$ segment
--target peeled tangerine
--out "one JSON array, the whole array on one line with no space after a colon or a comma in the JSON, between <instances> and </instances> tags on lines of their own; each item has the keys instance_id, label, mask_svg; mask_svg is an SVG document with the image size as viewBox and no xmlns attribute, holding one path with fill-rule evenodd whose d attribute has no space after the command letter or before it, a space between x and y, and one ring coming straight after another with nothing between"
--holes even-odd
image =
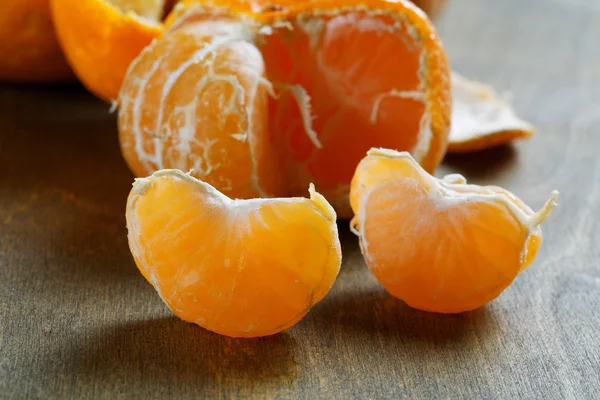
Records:
<instances>
[{"instance_id":1,"label":"peeled tangerine","mask_svg":"<svg viewBox=\"0 0 600 400\"><path fill-rule=\"evenodd\" d=\"M227 195L238 198L298 196L312 181L343 217L352 217L348 199L350 183L355 167L368 149L374 146L390 147L410 151L426 170L434 171L446 152L451 113L450 75L443 46L433 26L424 14L408 1L360 0L187 0L179 3L166 21L164 34L145 49L130 65L119 94L119 128L121 148L126 161L136 176L145 176L163 168L193 169L194 176L211 184Z\"/></svg>"},{"instance_id":2,"label":"peeled tangerine","mask_svg":"<svg viewBox=\"0 0 600 400\"><path fill-rule=\"evenodd\" d=\"M161 170L147 178L137 179L128 199L126 214L130 249L142 274L152 284L168 307L183 320L194 323L217 333L234 337L253 337L274 334L292 326L305 316L312 306L324 298L338 274L341 262L341 252L336 223L336 214L324 198L310 185L310 198L232 200L219 192L211 186L177 170Z\"/></svg>"},{"instance_id":3,"label":"peeled tangerine","mask_svg":"<svg viewBox=\"0 0 600 400\"><path fill-rule=\"evenodd\" d=\"M361 248L370 268L382 285L393 295L401 299L413 308L440 313L456 313L476 309L496 298L534 259L542 240L540 225L550 214L558 194L554 192L551 198L537 214L511 193L499 187L468 185L461 175L450 175L441 180L428 175L408 153L373 148L358 166L351 187L351 205L356 215L352 223L353 228L360 239Z\"/></svg>"}]
</instances>

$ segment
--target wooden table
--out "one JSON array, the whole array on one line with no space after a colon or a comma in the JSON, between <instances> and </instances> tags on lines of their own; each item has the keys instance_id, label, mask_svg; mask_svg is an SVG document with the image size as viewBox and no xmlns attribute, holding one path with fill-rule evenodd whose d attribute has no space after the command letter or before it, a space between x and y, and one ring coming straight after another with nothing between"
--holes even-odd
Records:
<instances>
[{"instance_id":1,"label":"wooden table","mask_svg":"<svg viewBox=\"0 0 600 400\"><path fill-rule=\"evenodd\" d=\"M133 178L120 157L114 118L106 106L76 86L40 88L4 85L0 90L0 398L178 398L267 397L315 399L436 398L553 398L600 399L600 61L600 3L596 0L454 0L438 25L454 67L467 76L489 82L502 91L510 91L519 114L535 123L540 131L533 140L472 155L448 157L439 173L460 172L476 183L502 184L537 209L554 189L562 191L558 208L545 226L545 240L536 262L498 299L479 311L457 316L442 316L413 311L383 291L363 263L355 236L349 234L346 222L340 224L345 262L331 294L299 324L283 334L256 340L232 340L175 319L134 266L126 241L124 205Z\"/></svg>"}]
</instances>

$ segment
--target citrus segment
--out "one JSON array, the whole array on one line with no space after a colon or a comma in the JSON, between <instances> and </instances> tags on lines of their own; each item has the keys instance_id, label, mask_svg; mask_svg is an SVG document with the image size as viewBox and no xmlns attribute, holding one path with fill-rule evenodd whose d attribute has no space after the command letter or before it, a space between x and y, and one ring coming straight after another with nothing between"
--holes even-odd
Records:
<instances>
[{"instance_id":1,"label":"citrus segment","mask_svg":"<svg viewBox=\"0 0 600 400\"><path fill-rule=\"evenodd\" d=\"M452 84L453 102L452 119L448 151L452 153L468 152L481 150L509 142L516 139L525 139L531 137L535 132L534 127L529 123L519 118L509 103L503 99L489 86L466 79L456 72L452 72Z\"/></svg>"},{"instance_id":2,"label":"citrus segment","mask_svg":"<svg viewBox=\"0 0 600 400\"><path fill-rule=\"evenodd\" d=\"M335 220L336 216L330 205L311 186L309 198L231 200L207 184L177 170L162 170L147 178L136 180L128 200L126 213L130 248L139 269L169 307L180 318L221 334L236 337L253 337L274 334L295 324L318 302L323 299L337 276L341 261L341 253Z\"/></svg>"},{"instance_id":3,"label":"citrus segment","mask_svg":"<svg viewBox=\"0 0 600 400\"><path fill-rule=\"evenodd\" d=\"M129 65L147 44L162 33L162 26L160 22L164 5L164 0L51 0L53 17L59 42L70 64L83 85L95 95L107 101L116 99L124 76Z\"/></svg>"},{"instance_id":4,"label":"citrus segment","mask_svg":"<svg viewBox=\"0 0 600 400\"><path fill-rule=\"evenodd\" d=\"M267 98L270 84L264 78L264 62L256 47L244 39L248 34L238 22L185 27L154 42L132 64L119 96L119 128L122 153L136 176L146 176L159 169L174 168L187 171L233 197L250 198L275 194L279 176L274 157L267 152L270 144L267 128Z\"/></svg>"},{"instance_id":5,"label":"citrus segment","mask_svg":"<svg viewBox=\"0 0 600 400\"><path fill-rule=\"evenodd\" d=\"M377 278L391 294L403 300L412 307L422 310L445 313L463 312L481 307L498 296L535 257L541 242L540 224L547 218L555 203L557 192L537 214L508 191L498 187L469 185L462 177L454 175L444 179L436 179L423 170L409 153L373 149L358 166L351 188L352 207L356 214L351 227L359 237L362 250L368 265Z\"/></svg>"}]
</instances>

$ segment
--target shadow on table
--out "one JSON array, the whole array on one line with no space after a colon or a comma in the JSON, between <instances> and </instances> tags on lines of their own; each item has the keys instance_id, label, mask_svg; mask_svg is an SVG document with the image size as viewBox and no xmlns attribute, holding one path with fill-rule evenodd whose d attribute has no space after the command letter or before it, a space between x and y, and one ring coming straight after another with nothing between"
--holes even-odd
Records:
<instances>
[{"instance_id":1,"label":"shadow on table","mask_svg":"<svg viewBox=\"0 0 600 400\"><path fill-rule=\"evenodd\" d=\"M513 144L508 144L488 149L471 153L457 154L447 154L442 165L451 169L455 172L462 174L469 180L473 180L473 183L486 183L487 180L497 180L498 176L503 174L510 173L517 165L518 153Z\"/></svg>"},{"instance_id":2,"label":"shadow on table","mask_svg":"<svg viewBox=\"0 0 600 400\"><path fill-rule=\"evenodd\" d=\"M296 365L293 357L294 339L285 333L263 338L249 339L234 339L215 334L195 325L184 322L175 317L157 319L106 328L76 345L72 360L68 360L74 374L85 383L93 382L97 385L103 381L135 391L139 396L151 388L161 391L175 390L179 394L201 389L204 396L221 396L230 391L236 391L236 395L244 395L241 391L248 390L250 396L255 389L263 392L270 387L276 389L278 385L288 385L296 379Z\"/></svg>"},{"instance_id":3,"label":"shadow on table","mask_svg":"<svg viewBox=\"0 0 600 400\"><path fill-rule=\"evenodd\" d=\"M460 314L439 314L420 311L409 307L402 301L392 296L382 287L368 268L360 252L357 237L339 225L344 261L337 280L328 296L312 310L308 317L315 325L327 326L336 325L343 332L349 332L368 336L379 335L387 337L396 337L403 340L420 341L441 343L472 340L475 333L482 335L489 334L496 326L493 312L484 307L474 311Z\"/></svg>"},{"instance_id":4,"label":"shadow on table","mask_svg":"<svg viewBox=\"0 0 600 400\"><path fill-rule=\"evenodd\" d=\"M319 310L315 310L316 323L326 323L338 325L342 330L369 336L377 335L390 338L395 337L402 340L409 340L415 342L433 342L437 344L463 342L471 340L475 334L484 334L493 330L494 326L494 318L492 313L484 307L475 311L459 314L439 314L420 311L411 308L402 301L390 295L382 288L369 291L348 292L331 297Z\"/></svg>"}]
</instances>

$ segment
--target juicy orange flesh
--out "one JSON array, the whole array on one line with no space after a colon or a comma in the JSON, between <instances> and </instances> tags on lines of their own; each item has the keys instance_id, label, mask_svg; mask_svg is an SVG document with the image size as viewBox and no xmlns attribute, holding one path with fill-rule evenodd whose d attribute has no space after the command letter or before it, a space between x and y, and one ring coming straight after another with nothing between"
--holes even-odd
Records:
<instances>
[{"instance_id":1,"label":"juicy orange flesh","mask_svg":"<svg viewBox=\"0 0 600 400\"><path fill-rule=\"evenodd\" d=\"M193 175L217 187L225 194L246 199L274 193L278 175L276 167L264 148L268 146L267 123L267 92L261 81L264 71L262 57L254 46L242 40L225 36L212 37L206 34L207 26L189 26L163 37L147 48L130 70L130 75L138 78L126 80L121 92L120 134L123 154L136 175L145 176L161 168L175 168L186 171L193 170ZM236 32L237 26L233 24L228 27L230 32Z\"/></svg>"},{"instance_id":2,"label":"juicy orange flesh","mask_svg":"<svg viewBox=\"0 0 600 400\"><path fill-rule=\"evenodd\" d=\"M430 311L445 312L458 312L475 309L494 299L510 284L521 268L524 247L529 235L528 229L511 217L505 206L487 201L474 201L458 206L441 206L435 202L416 180L391 180L369 192L366 206L368 210L361 230L367 241L367 256L371 269L390 293L402 299L413 307Z\"/></svg>"},{"instance_id":3,"label":"juicy orange flesh","mask_svg":"<svg viewBox=\"0 0 600 400\"><path fill-rule=\"evenodd\" d=\"M322 299L336 277L340 261L339 244L334 222L328 218L308 199L300 199L239 202L232 206L195 183L168 176L152 179L151 187L133 201L133 208L128 213L130 244L137 264L144 275L157 289L166 303L182 319L196 323L210 330L230 336L262 336L280 331L294 324L306 314L312 305Z\"/></svg>"},{"instance_id":4,"label":"juicy orange flesh","mask_svg":"<svg viewBox=\"0 0 600 400\"><path fill-rule=\"evenodd\" d=\"M291 27L280 27L272 34L264 37L260 49L265 59L267 75L279 97L271 100L270 127L277 140L285 173L289 183L285 195L295 195L313 181L327 197L349 183L357 164L367 150L374 145L411 151L416 146L421 118L425 111L425 102L394 96L393 92L418 92L420 87L419 73L421 48L409 39L411 34L403 23L392 29L396 22L388 16L370 14L364 11L340 12L333 16L301 14L291 21ZM310 97L310 111L314 119L309 122L317 135L322 149L309 137L299 102L289 87L301 87Z\"/></svg>"}]
</instances>

